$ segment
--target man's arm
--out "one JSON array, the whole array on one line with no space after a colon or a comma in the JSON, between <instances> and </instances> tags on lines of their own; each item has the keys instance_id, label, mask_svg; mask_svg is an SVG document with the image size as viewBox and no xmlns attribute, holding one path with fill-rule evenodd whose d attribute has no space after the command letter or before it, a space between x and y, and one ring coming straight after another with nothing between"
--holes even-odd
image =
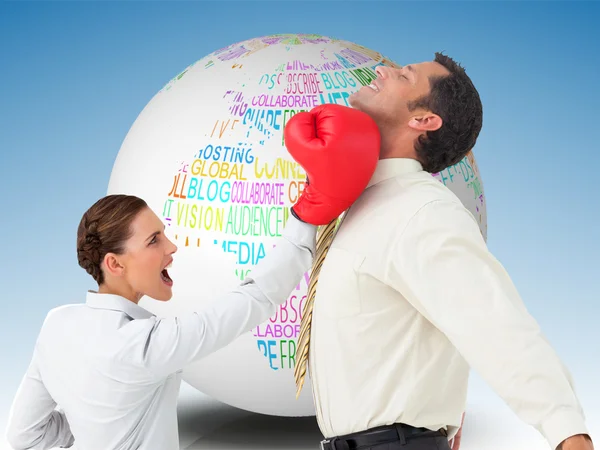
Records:
<instances>
[{"instance_id":1,"label":"man's arm","mask_svg":"<svg viewBox=\"0 0 600 450\"><path fill-rule=\"evenodd\" d=\"M554 449L564 440L572 436L588 433L584 421L584 415L574 391L570 375L542 334L536 321L530 316L509 276L503 267L488 250L475 220L461 204L450 201L434 201L423 207L414 217L394 244L388 267L387 282L404 295L407 300L452 342L472 368L479 372L495 391L523 421L535 427ZM578 446L571 448L584 449L589 448Z\"/></svg>"},{"instance_id":2,"label":"man's arm","mask_svg":"<svg viewBox=\"0 0 600 450\"><path fill-rule=\"evenodd\" d=\"M14 450L24 450L29 449L44 450L58 447L67 448L73 445L74 439L68 422L64 413L55 409L57 405L48 392L40 376L37 360L37 350L34 350L34 355L27 371L19 387L10 412L7 430L7 440Z\"/></svg>"},{"instance_id":3,"label":"man's arm","mask_svg":"<svg viewBox=\"0 0 600 450\"><path fill-rule=\"evenodd\" d=\"M244 333L262 323L274 314L278 305L283 303L311 266L315 249L316 226L304 223L290 216L281 238L279 238L275 247L256 265L251 274L238 288L216 300L200 311L171 318L150 319L155 322L143 321L134 321L129 325L131 334L130 344L125 350L123 356L146 368L155 375L162 376L172 373L209 354L227 345Z\"/></svg>"}]
</instances>

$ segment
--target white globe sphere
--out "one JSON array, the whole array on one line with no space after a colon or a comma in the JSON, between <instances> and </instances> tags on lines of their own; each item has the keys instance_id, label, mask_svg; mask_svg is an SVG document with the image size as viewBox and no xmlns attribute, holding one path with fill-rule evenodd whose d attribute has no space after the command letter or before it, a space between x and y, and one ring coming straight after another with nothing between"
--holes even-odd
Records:
<instances>
[{"instance_id":1,"label":"white globe sphere","mask_svg":"<svg viewBox=\"0 0 600 450\"><path fill-rule=\"evenodd\" d=\"M172 316L202 309L204 305L235 287L269 251L277 241L289 216L289 209L303 189L306 174L287 153L283 140L283 127L294 114L324 103L347 104L349 95L374 79L376 65L396 65L379 53L350 42L320 36L299 34L262 37L238 43L214 52L193 64L172 80L148 103L131 128L117 156L108 186L108 194L125 193L140 196L164 220L167 234L179 247L171 273L175 282L172 301L163 303L143 298L141 305L160 316ZM231 344L185 369L182 378L200 391L235 407L259 413L284 416L305 416L315 414L309 378L300 397L296 401L293 371L296 343L308 282L307 273L274 316ZM453 190L478 220L484 237L487 233L486 212L482 183L474 157L470 154L463 161L433 176Z\"/></svg>"}]
</instances>

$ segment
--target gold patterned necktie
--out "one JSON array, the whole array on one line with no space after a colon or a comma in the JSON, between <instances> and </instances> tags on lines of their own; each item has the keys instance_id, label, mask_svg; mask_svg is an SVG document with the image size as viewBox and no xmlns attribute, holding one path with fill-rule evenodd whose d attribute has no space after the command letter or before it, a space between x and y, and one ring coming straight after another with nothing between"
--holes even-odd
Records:
<instances>
[{"instance_id":1,"label":"gold patterned necktie","mask_svg":"<svg viewBox=\"0 0 600 450\"><path fill-rule=\"evenodd\" d=\"M319 274L324 261L333 239L339 219L335 219L319 231L316 244L316 254L314 259L310 277L308 290L307 299L303 309L296 354L296 361L294 369L294 373L297 391L296 398L298 398L303 386L307 367L311 325L313 308Z\"/></svg>"}]
</instances>

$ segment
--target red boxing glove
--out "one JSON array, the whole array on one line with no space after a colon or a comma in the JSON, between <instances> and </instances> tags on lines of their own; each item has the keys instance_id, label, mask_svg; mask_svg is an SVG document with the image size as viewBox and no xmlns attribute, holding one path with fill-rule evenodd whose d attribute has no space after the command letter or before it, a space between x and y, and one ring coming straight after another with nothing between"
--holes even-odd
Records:
<instances>
[{"instance_id":1,"label":"red boxing glove","mask_svg":"<svg viewBox=\"0 0 600 450\"><path fill-rule=\"evenodd\" d=\"M365 113L352 108L335 104L322 104L307 112L297 113L287 122L284 131L285 144L292 157L307 173L307 183L298 201L292 207L292 213L302 221L315 225L325 225L337 218L360 196L370 181L379 159L380 137L378 127L371 117Z\"/></svg>"}]
</instances>

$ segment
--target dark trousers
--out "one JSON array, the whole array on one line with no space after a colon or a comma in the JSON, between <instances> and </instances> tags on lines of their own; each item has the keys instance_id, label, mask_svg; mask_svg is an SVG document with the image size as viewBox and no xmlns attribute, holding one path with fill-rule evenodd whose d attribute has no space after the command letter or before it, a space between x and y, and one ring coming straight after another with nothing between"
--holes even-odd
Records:
<instances>
[{"instance_id":1,"label":"dark trousers","mask_svg":"<svg viewBox=\"0 0 600 450\"><path fill-rule=\"evenodd\" d=\"M380 427L369 430L324 441L321 448L324 450L450 450L448 439L444 430L436 431L432 431L420 428L418 429L405 425L400 424L396 425Z\"/></svg>"},{"instance_id":2,"label":"dark trousers","mask_svg":"<svg viewBox=\"0 0 600 450\"><path fill-rule=\"evenodd\" d=\"M405 444L403 444L399 441L389 443L381 444L374 446L362 448L359 450L451 450L447 438L448 437L438 435L429 437L407 439Z\"/></svg>"}]
</instances>

